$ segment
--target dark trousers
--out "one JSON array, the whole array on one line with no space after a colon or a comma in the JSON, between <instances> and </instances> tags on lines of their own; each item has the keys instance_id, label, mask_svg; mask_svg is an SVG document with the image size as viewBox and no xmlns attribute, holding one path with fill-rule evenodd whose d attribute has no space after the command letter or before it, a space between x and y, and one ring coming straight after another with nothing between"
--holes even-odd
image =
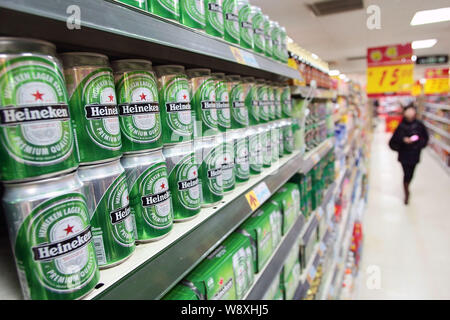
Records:
<instances>
[{"instance_id":1,"label":"dark trousers","mask_svg":"<svg viewBox=\"0 0 450 320\"><path fill-rule=\"evenodd\" d=\"M414 171L416 167L416 164L409 164L401 163L402 166L404 174L403 182L409 184L411 181L413 177Z\"/></svg>"}]
</instances>

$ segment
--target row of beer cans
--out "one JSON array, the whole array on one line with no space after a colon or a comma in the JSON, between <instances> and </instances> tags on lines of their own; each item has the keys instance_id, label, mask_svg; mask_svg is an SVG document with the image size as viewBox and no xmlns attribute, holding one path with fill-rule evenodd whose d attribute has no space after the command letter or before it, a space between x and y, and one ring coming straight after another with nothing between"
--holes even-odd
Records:
<instances>
[{"instance_id":1,"label":"row of beer cans","mask_svg":"<svg viewBox=\"0 0 450 320\"><path fill-rule=\"evenodd\" d=\"M117 1L152 13L161 17L177 21L188 27L203 31L212 36L224 39L229 42L253 51L282 62L287 63L288 59L287 38L286 28L280 26L278 22L270 20L268 16L263 14L261 8L251 5L248 0L132 0L115 0Z\"/></svg>"}]
</instances>

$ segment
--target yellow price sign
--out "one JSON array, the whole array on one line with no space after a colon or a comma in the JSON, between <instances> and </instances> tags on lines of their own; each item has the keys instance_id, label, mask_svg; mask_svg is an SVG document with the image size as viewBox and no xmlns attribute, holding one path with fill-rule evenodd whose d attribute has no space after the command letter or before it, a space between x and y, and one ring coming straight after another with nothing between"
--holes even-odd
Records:
<instances>
[{"instance_id":1,"label":"yellow price sign","mask_svg":"<svg viewBox=\"0 0 450 320\"><path fill-rule=\"evenodd\" d=\"M260 205L260 203L257 197L255 192L252 190L245 195L245 196L247 200L252 211L256 210Z\"/></svg>"},{"instance_id":2,"label":"yellow price sign","mask_svg":"<svg viewBox=\"0 0 450 320\"><path fill-rule=\"evenodd\" d=\"M431 79L426 79L425 85L424 88L424 92L426 95L435 94L445 94L449 93L450 90L449 85L449 78L435 78Z\"/></svg>"},{"instance_id":3,"label":"yellow price sign","mask_svg":"<svg viewBox=\"0 0 450 320\"><path fill-rule=\"evenodd\" d=\"M413 83L413 72L414 64L405 64L403 65L379 66L367 68L367 95L381 95L387 93L410 93Z\"/></svg>"},{"instance_id":4,"label":"yellow price sign","mask_svg":"<svg viewBox=\"0 0 450 320\"><path fill-rule=\"evenodd\" d=\"M417 96L421 95L422 91L422 86L419 84L414 84L412 90L412 94L413 96Z\"/></svg>"}]
</instances>

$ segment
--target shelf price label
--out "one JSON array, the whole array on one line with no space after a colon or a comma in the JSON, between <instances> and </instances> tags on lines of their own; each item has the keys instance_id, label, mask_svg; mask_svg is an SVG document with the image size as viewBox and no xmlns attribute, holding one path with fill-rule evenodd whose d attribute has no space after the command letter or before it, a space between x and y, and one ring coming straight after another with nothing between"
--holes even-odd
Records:
<instances>
[{"instance_id":1,"label":"shelf price label","mask_svg":"<svg viewBox=\"0 0 450 320\"><path fill-rule=\"evenodd\" d=\"M254 188L248 192L245 196L249 205L253 212L255 210L271 196L271 193L267 186L266 182L261 182Z\"/></svg>"},{"instance_id":2,"label":"shelf price label","mask_svg":"<svg viewBox=\"0 0 450 320\"><path fill-rule=\"evenodd\" d=\"M370 96L379 96L387 94L411 94L413 83L413 76L414 64L406 64L402 65L383 66L371 67L367 68L367 94Z\"/></svg>"},{"instance_id":3,"label":"shelf price label","mask_svg":"<svg viewBox=\"0 0 450 320\"><path fill-rule=\"evenodd\" d=\"M310 286L311 286L315 277L316 273L316 268L312 265L308 271L308 273L306 277L306 279Z\"/></svg>"},{"instance_id":4,"label":"shelf price label","mask_svg":"<svg viewBox=\"0 0 450 320\"><path fill-rule=\"evenodd\" d=\"M252 53L246 51L230 45L229 47L237 63L259 68L259 65L255 57Z\"/></svg>"}]
</instances>

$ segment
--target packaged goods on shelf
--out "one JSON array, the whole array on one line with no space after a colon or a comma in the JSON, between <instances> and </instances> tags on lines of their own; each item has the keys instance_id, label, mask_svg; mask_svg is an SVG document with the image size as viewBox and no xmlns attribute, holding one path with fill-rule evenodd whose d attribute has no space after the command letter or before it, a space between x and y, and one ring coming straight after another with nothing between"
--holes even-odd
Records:
<instances>
[{"instance_id":1,"label":"packaged goods on shelf","mask_svg":"<svg viewBox=\"0 0 450 320\"><path fill-rule=\"evenodd\" d=\"M293 183L287 183L272 197L272 202L276 202L281 209L283 219L282 230L282 234L285 235L293 225L297 218L300 214L300 194L299 189L297 185Z\"/></svg>"},{"instance_id":2,"label":"packaged goods on shelf","mask_svg":"<svg viewBox=\"0 0 450 320\"><path fill-rule=\"evenodd\" d=\"M300 279L300 264L298 261L294 266L291 271L288 275L286 280L284 281L280 281L281 290L283 291L284 300L292 300L299 283Z\"/></svg>"},{"instance_id":3,"label":"packaged goods on shelf","mask_svg":"<svg viewBox=\"0 0 450 320\"><path fill-rule=\"evenodd\" d=\"M301 239L299 236L294 243L294 244L289 253L283 265L283 267L281 275L281 280L284 284L285 283L289 280L288 278L295 266L300 263L300 243Z\"/></svg>"}]
</instances>

